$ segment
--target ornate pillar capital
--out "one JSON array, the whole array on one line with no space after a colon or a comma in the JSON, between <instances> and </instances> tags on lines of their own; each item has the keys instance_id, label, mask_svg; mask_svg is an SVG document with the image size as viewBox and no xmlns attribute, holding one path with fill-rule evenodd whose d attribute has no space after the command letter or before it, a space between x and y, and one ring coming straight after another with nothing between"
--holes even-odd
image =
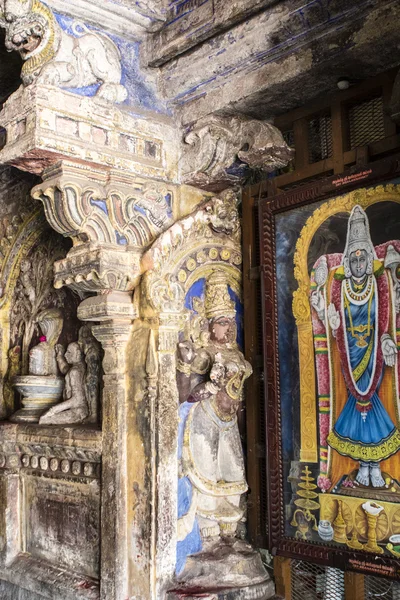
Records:
<instances>
[{"instance_id":1,"label":"ornate pillar capital","mask_svg":"<svg viewBox=\"0 0 400 600\"><path fill-rule=\"evenodd\" d=\"M66 285L78 291L95 292L108 290L131 291L138 283L141 273L140 259L143 251L156 236L172 223L171 204L175 189L173 184L132 176L114 169L95 168L91 166L63 160L43 171L43 182L32 189L32 196L43 203L47 220L57 232L72 238L74 246L65 258L55 263L55 288Z\"/></svg>"},{"instance_id":2,"label":"ornate pillar capital","mask_svg":"<svg viewBox=\"0 0 400 600\"><path fill-rule=\"evenodd\" d=\"M182 148L182 162L181 173L183 182L210 191L217 191L236 185L240 185L244 182L248 169L258 169L269 172L287 165L293 155L293 151L286 143L280 131L270 123L241 116L234 116L224 117L216 115L210 115L195 123L185 135Z\"/></svg>"}]
</instances>

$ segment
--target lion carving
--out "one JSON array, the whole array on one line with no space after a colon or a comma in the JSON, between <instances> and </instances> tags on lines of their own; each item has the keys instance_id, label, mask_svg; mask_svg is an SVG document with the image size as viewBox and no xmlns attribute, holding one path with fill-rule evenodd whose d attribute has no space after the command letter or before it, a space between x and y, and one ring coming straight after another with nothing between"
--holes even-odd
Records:
<instances>
[{"instance_id":1,"label":"lion carving","mask_svg":"<svg viewBox=\"0 0 400 600\"><path fill-rule=\"evenodd\" d=\"M82 25L74 28L75 37L63 31L49 8L38 0L0 0L0 26L6 29L6 38L5 42L7 51L18 51L24 62L21 73L22 83L26 86L36 81L43 84L71 88L84 87L100 83L97 96L107 101L119 103L127 98L127 90L121 83L121 63L119 50L112 40L104 34L93 32Z\"/></svg>"}]
</instances>

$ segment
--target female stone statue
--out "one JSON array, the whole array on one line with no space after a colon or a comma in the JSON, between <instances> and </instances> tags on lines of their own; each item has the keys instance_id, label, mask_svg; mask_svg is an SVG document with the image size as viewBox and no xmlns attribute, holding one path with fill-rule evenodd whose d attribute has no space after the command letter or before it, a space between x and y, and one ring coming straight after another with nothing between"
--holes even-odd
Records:
<instances>
[{"instance_id":1,"label":"female stone statue","mask_svg":"<svg viewBox=\"0 0 400 600\"><path fill-rule=\"evenodd\" d=\"M236 345L235 305L228 292L227 280L223 272L216 271L206 280L204 316L208 319L209 329L208 334L201 336L202 342L197 347L193 342L185 341L178 344L178 382L181 404L180 413L179 442L180 476L178 494L178 530L177 573L183 569L187 555L200 551L205 543L213 543L223 536L235 536L238 523L243 516L243 509L240 505L241 496L247 489L242 448L237 422L237 411L241 401L244 381L253 371Z\"/></svg>"}]
</instances>

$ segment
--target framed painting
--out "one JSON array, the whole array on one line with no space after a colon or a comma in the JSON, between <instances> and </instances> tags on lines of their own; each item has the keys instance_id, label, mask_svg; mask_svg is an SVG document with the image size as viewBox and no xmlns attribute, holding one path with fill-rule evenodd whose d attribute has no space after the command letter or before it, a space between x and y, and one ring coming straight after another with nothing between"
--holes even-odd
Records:
<instances>
[{"instance_id":1,"label":"framed painting","mask_svg":"<svg viewBox=\"0 0 400 600\"><path fill-rule=\"evenodd\" d=\"M400 336L400 163L397 157L361 168L356 167L345 176L326 179L260 202L267 438L269 539L273 554L305 559L340 568L400 577Z\"/></svg>"}]
</instances>

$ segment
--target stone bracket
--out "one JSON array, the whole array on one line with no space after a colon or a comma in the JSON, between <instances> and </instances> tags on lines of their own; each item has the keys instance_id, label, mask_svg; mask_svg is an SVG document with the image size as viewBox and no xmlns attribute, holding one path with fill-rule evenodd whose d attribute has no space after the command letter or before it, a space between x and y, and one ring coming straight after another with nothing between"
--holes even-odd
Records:
<instances>
[{"instance_id":1,"label":"stone bracket","mask_svg":"<svg viewBox=\"0 0 400 600\"><path fill-rule=\"evenodd\" d=\"M212 115L197 122L185 136L182 148L181 175L183 182L210 191L217 191L243 184L250 169L255 169L270 172L287 165L293 156L294 152L286 143L280 131L269 123L237 116L231 117L223 117Z\"/></svg>"}]
</instances>

